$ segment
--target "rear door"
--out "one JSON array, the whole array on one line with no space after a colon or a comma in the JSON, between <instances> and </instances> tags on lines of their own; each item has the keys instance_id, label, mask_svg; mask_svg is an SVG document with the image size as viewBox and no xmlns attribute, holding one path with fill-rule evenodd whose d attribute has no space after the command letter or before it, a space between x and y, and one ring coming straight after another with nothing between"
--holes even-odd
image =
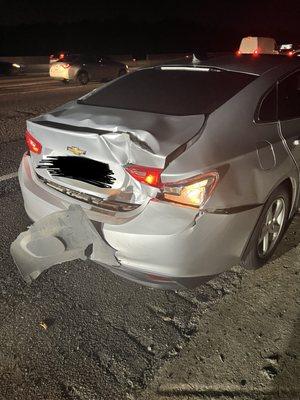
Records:
<instances>
[{"instance_id":1,"label":"rear door","mask_svg":"<svg viewBox=\"0 0 300 400\"><path fill-rule=\"evenodd\" d=\"M288 146L300 170L300 70L294 73L293 73L279 83L278 88L278 114L282 133L286 140Z\"/></svg>"}]
</instances>

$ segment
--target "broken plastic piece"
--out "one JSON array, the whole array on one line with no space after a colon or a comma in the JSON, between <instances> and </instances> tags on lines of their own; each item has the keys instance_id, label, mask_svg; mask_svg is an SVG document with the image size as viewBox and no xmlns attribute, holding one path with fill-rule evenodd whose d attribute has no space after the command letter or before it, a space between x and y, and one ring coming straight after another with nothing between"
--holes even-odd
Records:
<instances>
[{"instance_id":1,"label":"broken plastic piece","mask_svg":"<svg viewBox=\"0 0 300 400\"><path fill-rule=\"evenodd\" d=\"M17 238L11 245L10 252L24 280L28 283L37 278L41 272L56 264L77 259L85 260L92 257L93 253L101 254L101 259L104 264L118 266L119 264L115 256L115 250L109 246L97 231L92 223L88 218L82 208L78 205L70 205L69 210L55 212L43 218L31 225L27 231L20 234Z\"/></svg>"}]
</instances>

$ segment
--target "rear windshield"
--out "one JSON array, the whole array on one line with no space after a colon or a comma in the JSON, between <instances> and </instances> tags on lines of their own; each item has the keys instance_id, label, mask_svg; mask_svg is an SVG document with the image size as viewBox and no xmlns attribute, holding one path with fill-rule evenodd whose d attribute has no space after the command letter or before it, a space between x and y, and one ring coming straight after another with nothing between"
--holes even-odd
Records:
<instances>
[{"instance_id":1,"label":"rear windshield","mask_svg":"<svg viewBox=\"0 0 300 400\"><path fill-rule=\"evenodd\" d=\"M172 115L185 115L206 114L210 113L219 107L256 78L256 76L242 73L203 69L166 69L155 68L142 70L123 77L93 92L77 102L84 104L96 106L116 108Z\"/></svg>"}]
</instances>

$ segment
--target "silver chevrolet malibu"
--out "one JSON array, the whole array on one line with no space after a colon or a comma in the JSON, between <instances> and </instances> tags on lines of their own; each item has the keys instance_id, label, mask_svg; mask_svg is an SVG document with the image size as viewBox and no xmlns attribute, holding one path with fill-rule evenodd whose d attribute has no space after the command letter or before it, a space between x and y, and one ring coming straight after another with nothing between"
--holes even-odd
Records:
<instances>
[{"instance_id":1,"label":"silver chevrolet malibu","mask_svg":"<svg viewBox=\"0 0 300 400\"><path fill-rule=\"evenodd\" d=\"M139 70L104 85L79 99L68 103L44 115L28 120L26 135L28 150L23 157L19 171L19 179L27 213L34 222L28 231L20 234L11 247L11 253L25 280L29 282L52 265L78 258L92 260L131 280L156 287L172 288L197 286L234 265L240 264L251 269L261 267L272 255L299 206L300 128L300 60L282 56L242 55L220 57L206 60L165 65Z\"/></svg>"}]
</instances>

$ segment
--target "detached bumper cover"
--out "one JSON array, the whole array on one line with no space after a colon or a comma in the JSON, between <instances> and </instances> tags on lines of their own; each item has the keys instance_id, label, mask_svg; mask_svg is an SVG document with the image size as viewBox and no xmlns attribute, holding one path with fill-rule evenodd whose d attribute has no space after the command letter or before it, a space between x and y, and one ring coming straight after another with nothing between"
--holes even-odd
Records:
<instances>
[{"instance_id":1,"label":"detached bumper cover","mask_svg":"<svg viewBox=\"0 0 300 400\"><path fill-rule=\"evenodd\" d=\"M115 251L103 240L80 206L76 205L71 205L68 210L55 212L41 219L30 226L28 230L20 234L17 238L11 245L11 254L24 280L28 283L39 276L41 272L56 264L77 259L86 260L94 251L101 255L101 261L105 264L113 266L118 266L119 264L114 255Z\"/></svg>"}]
</instances>

